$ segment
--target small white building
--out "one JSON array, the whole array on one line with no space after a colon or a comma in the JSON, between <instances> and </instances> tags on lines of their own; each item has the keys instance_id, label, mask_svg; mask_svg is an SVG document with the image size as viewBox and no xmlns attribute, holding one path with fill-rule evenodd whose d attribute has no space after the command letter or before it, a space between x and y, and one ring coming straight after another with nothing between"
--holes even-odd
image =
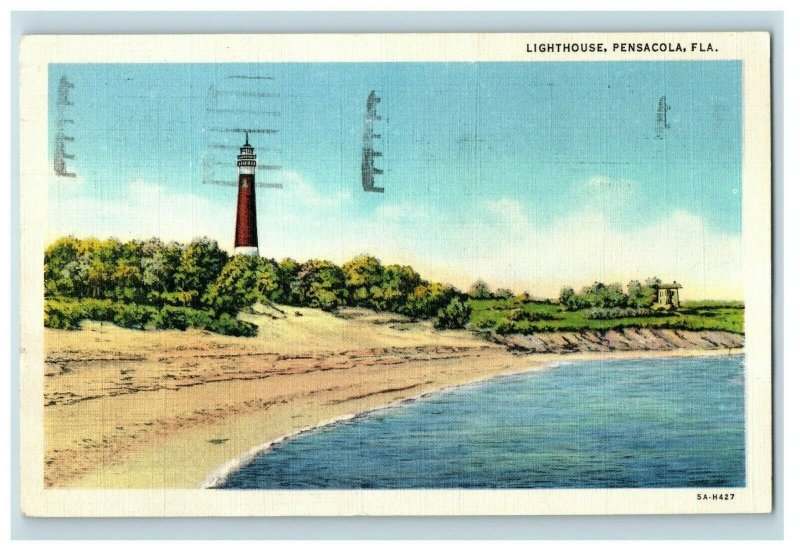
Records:
<instances>
[{"instance_id":1,"label":"small white building","mask_svg":"<svg viewBox=\"0 0 800 551\"><path fill-rule=\"evenodd\" d=\"M656 306L661 308L670 309L675 309L680 308L679 291L682 287L679 283L674 281L671 283L659 283L656 287L657 293Z\"/></svg>"}]
</instances>

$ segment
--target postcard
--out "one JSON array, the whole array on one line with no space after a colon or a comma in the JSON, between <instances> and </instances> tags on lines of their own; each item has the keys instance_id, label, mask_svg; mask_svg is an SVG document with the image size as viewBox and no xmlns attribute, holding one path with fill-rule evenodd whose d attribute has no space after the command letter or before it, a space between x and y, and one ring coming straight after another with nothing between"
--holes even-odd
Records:
<instances>
[{"instance_id":1,"label":"postcard","mask_svg":"<svg viewBox=\"0 0 800 551\"><path fill-rule=\"evenodd\" d=\"M20 162L21 326L21 505L29 516L555 515L582 514L762 513L772 509L770 50L768 33L474 34L27 36L21 46Z\"/></svg>"}]
</instances>

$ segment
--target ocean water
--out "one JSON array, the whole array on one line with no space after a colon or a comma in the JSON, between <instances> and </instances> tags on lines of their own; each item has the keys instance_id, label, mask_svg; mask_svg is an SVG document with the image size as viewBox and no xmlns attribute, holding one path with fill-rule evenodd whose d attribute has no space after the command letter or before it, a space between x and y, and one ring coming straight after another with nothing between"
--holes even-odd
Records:
<instances>
[{"instance_id":1,"label":"ocean water","mask_svg":"<svg viewBox=\"0 0 800 551\"><path fill-rule=\"evenodd\" d=\"M293 437L263 453L231 475L218 487L242 489L483 488L637 488L738 487L745 486L745 452L743 356L571 362L546 370L510 376L450 389Z\"/></svg>"}]
</instances>

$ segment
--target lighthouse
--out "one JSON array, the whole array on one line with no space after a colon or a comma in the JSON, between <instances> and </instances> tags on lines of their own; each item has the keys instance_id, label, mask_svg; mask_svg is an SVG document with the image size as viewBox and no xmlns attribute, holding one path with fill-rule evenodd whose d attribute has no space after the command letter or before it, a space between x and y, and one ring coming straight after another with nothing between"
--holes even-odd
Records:
<instances>
[{"instance_id":1,"label":"lighthouse","mask_svg":"<svg viewBox=\"0 0 800 551\"><path fill-rule=\"evenodd\" d=\"M249 143L249 136L246 131L244 144L240 149L240 153L237 157L238 177L238 188L237 209L234 250L234 254L258 255L258 239L257 230L255 184L256 160L254 149Z\"/></svg>"}]
</instances>

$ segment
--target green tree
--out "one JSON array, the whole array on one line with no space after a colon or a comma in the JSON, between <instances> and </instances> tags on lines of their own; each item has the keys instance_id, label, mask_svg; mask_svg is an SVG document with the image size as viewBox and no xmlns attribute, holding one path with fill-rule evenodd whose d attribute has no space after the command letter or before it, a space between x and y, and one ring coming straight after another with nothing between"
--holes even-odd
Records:
<instances>
[{"instance_id":1,"label":"green tree","mask_svg":"<svg viewBox=\"0 0 800 551\"><path fill-rule=\"evenodd\" d=\"M204 295L210 284L218 278L229 259L228 255L225 251L221 250L216 242L207 238L194 239L182 252L181 259L175 278L176 290L185 292L197 293L192 295L192 306L199 307L200 298Z\"/></svg>"},{"instance_id":2,"label":"green tree","mask_svg":"<svg viewBox=\"0 0 800 551\"><path fill-rule=\"evenodd\" d=\"M257 300L263 303L276 302L280 303L284 301L284 292L281 277L281 271L279 265L272 259L260 259L256 269L256 284L255 293Z\"/></svg>"},{"instance_id":3,"label":"green tree","mask_svg":"<svg viewBox=\"0 0 800 551\"><path fill-rule=\"evenodd\" d=\"M377 258L366 255L360 255L345 263L342 268L345 275L346 284L351 302L355 305L373 308L378 308L381 295L381 287L383 280L383 267Z\"/></svg>"},{"instance_id":4,"label":"green tree","mask_svg":"<svg viewBox=\"0 0 800 551\"><path fill-rule=\"evenodd\" d=\"M573 288L569 287L563 287L559 296L559 303L564 306L568 310L575 311L587 307L588 305L583 299L577 295Z\"/></svg>"},{"instance_id":5,"label":"green tree","mask_svg":"<svg viewBox=\"0 0 800 551\"><path fill-rule=\"evenodd\" d=\"M116 239L99 240L92 238L81 241L81 255L86 261L88 265L86 270L84 283L85 287L83 295L93 298L115 298L115 279L117 263L121 256L123 251L122 243Z\"/></svg>"},{"instance_id":6,"label":"green tree","mask_svg":"<svg viewBox=\"0 0 800 551\"><path fill-rule=\"evenodd\" d=\"M431 283L424 281L414 289L408 298L407 303L402 310L403 313L414 318L430 318L435 316L439 311L447 306L450 301L458 295L458 291L451 286L435 282Z\"/></svg>"},{"instance_id":7,"label":"green tree","mask_svg":"<svg viewBox=\"0 0 800 551\"><path fill-rule=\"evenodd\" d=\"M518 294L514 297L515 302L522 304L526 303L531 301L531 297L529 293L526 291L523 292Z\"/></svg>"},{"instance_id":8,"label":"green tree","mask_svg":"<svg viewBox=\"0 0 800 551\"><path fill-rule=\"evenodd\" d=\"M44 263L45 291L46 297L59 296L80 298L88 295L88 274L92 261L95 249L86 247L84 241L72 236L67 236L56 241L45 250ZM93 243L98 243L95 239Z\"/></svg>"},{"instance_id":9,"label":"green tree","mask_svg":"<svg viewBox=\"0 0 800 551\"><path fill-rule=\"evenodd\" d=\"M346 304L348 296L346 285L345 275L341 268L331 262L322 260L310 260L303 264L297 276L297 291L299 292L301 304L305 306L316 307L329 311Z\"/></svg>"},{"instance_id":10,"label":"green tree","mask_svg":"<svg viewBox=\"0 0 800 551\"><path fill-rule=\"evenodd\" d=\"M513 291L507 288L498 288L494 294L495 298L500 299L508 299L514 297Z\"/></svg>"},{"instance_id":11,"label":"green tree","mask_svg":"<svg viewBox=\"0 0 800 551\"><path fill-rule=\"evenodd\" d=\"M492 293L487 283L483 280L479 279L469 288L468 294L471 298L476 299L487 299L492 298Z\"/></svg>"},{"instance_id":12,"label":"green tree","mask_svg":"<svg viewBox=\"0 0 800 551\"><path fill-rule=\"evenodd\" d=\"M110 298L113 294L115 268L113 264L104 262L98 258L94 258L89 265L86 275L86 285L88 289L88 296L95 298Z\"/></svg>"},{"instance_id":13,"label":"green tree","mask_svg":"<svg viewBox=\"0 0 800 551\"><path fill-rule=\"evenodd\" d=\"M52 281L46 281L45 287L46 291L49 289L52 294L59 296L82 298L88 296L88 275L91 264L90 260L84 256L80 256L75 260L68 263L64 267L60 272L58 280Z\"/></svg>"},{"instance_id":14,"label":"green tree","mask_svg":"<svg viewBox=\"0 0 800 551\"><path fill-rule=\"evenodd\" d=\"M173 242L166 244L155 238L144 243L142 247L143 257L141 261L142 269L142 282L145 288L147 302L153 304L161 304L165 303L164 294L175 292L175 276L180 265L183 248L180 244Z\"/></svg>"},{"instance_id":15,"label":"green tree","mask_svg":"<svg viewBox=\"0 0 800 551\"><path fill-rule=\"evenodd\" d=\"M114 266L113 281L113 290L110 297L120 301L141 303L145 302L146 292L142 277L142 262L144 255L143 248L144 242L137 240L133 240L122 243L112 243L107 261Z\"/></svg>"},{"instance_id":16,"label":"green tree","mask_svg":"<svg viewBox=\"0 0 800 551\"><path fill-rule=\"evenodd\" d=\"M46 296L77 296L76 282L72 280L68 266L76 264L81 256L80 249L80 240L72 236L68 236L59 239L46 248L44 258L45 292Z\"/></svg>"},{"instance_id":17,"label":"green tree","mask_svg":"<svg viewBox=\"0 0 800 551\"><path fill-rule=\"evenodd\" d=\"M627 302L627 298L619 284L605 284L601 282L595 282L594 284L583 289L581 294L584 301L591 307L602 307L607 308L624 306Z\"/></svg>"},{"instance_id":18,"label":"green tree","mask_svg":"<svg viewBox=\"0 0 800 551\"><path fill-rule=\"evenodd\" d=\"M257 256L235 255L223 268L217 278L209 287L202 300L218 314L227 313L234 316L242 309L253 304L260 298L258 284L258 272L260 260Z\"/></svg>"},{"instance_id":19,"label":"green tree","mask_svg":"<svg viewBox=\"0 0 800 551\"><path fill-rule=\"evenodd\" d=\"M116 300L127 302L145 302L146 292L142 277L141 263L133 259L124 259L117 264L114 270L113 277L113 295Z\"/></svg>"},{"instance_id":20,"label":"green tree","mask_svg":"<svg viewBox=\"0 0 800 551\"><path fill-rule=\"evenodd\" d=\"M656 302L657 294L655 283L659 280L652 278L643 284L637 280L630 281L627 286L628 296L628 305L638 308L649 308Z\"/></svg>"},{"instance_id":21,"label":"green tree","mask_svg":"<svg viewBox=\"0 0 800 551\"><path fill-rule=\"evenodd\" d=\"M436 317L435 326L440 329L456 329L463 328L469 320L471 315L471 308L469 304L461 298L456 297L451 299L447 306L439 310Z\"/></svg>"},{"instance_id":22,"label":"green tree","mask_svg":"<svg viewBox=\"0 0 800 551\"><path fill-rule=\"evenodd\" d=\"M378 309L400 312L407 302L409 297L414 290L421 282L421 277L410 266L392 265L384 267L381 289L377 300L381 307Z\"/></svg>"},{"instance_id":23,"label":"green tree","mask_svg":"<svg viewBox=\"0 0 800 551\"><path fill-rule=\"evenodd\" d=\"M301 267L299 263L293 259L289 258L285 258L278 263L280 288L282 297L278 302L294 305L299 305L301 300L301 292L298 277Z\"/></svg>"}]
</instances>

